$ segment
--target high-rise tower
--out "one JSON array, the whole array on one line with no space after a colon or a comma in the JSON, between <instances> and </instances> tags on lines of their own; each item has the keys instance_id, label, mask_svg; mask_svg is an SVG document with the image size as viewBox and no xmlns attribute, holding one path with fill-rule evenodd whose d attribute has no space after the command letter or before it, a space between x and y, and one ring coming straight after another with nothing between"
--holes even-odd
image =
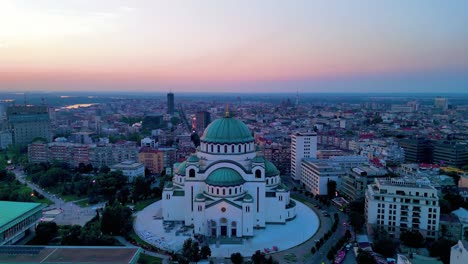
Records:
<instances>
[{"instance_id":1,"label":"high-rise tower","mask_svg":"<svg viewBox=\"0 0 468 264\"><path fill-rule=\"evenodd\" d=\"M35 138L43 138L48 142L52 142L52 134L50 126L50 119L47 107L45 106L12 106L7 108L7 120L9 128L13 131L13 144L20 145L25 145L32 142Z\"/></svg>"},{"instance_id":2,"label":"high-rise tower","mask_svg":"<svg viewBox=\"0 0 468 264\"><path fill-rule=\"evenodd\" d=\"M292 135L291 142L291 177L295 180L301 180L301 163L303 158L316 158L317 154L317 134L313 133L296 133Z\"/></svg>"},{"instance_id":3,"label":"high-rise tower","mask_svg":"<svg viewBox=\"0 0 468 264\"><path fill-rule=\"evenodd\" d=\"M205 111L200 111L196 113L196 131L201 135L206 128L207 128L211 121L211 116L209 112Z\"/></svg>"},{"instance_id":4,"label":"high-rise tower","mask_svg":"<svg viewBox=\"0 0 468 264\"><path fill-rule=\"evenodd\" d=\"M167 94L167 114L173 115L174 113L174 94L171 92Z\"/></svg>"}]
</instances>

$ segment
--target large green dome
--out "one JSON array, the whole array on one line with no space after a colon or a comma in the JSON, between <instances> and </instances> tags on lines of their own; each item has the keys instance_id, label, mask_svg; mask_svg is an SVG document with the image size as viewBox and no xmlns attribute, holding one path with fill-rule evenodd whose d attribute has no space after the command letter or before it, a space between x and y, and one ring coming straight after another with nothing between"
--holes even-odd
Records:
<instances>
[{"instance_id":1,"label":"large green dome","mask_svg":"<svg viewBox=\"0 0 468 264\"><path fill-rule=\"evenodd\" d=\"M210 185L219 186L223 186L227 187L232 186L236 186L244 183L245 182L241 175L236 171L230 168L219 168L210 173L205 182Z\"/></svg>"},{"instance_id":2,"label":"large green dome","mask_svg":"<svg viewBox=\"0 0 468 264\"><path fill-rule=\"evenodd\" d=\"M215 120L211 123L205 130L201 138L202 141L213 143L238 143L251 142L254 140L251 132L249 128L241 121L237 119L230 117L226 117Z\"/></svg>"}]
</instances>

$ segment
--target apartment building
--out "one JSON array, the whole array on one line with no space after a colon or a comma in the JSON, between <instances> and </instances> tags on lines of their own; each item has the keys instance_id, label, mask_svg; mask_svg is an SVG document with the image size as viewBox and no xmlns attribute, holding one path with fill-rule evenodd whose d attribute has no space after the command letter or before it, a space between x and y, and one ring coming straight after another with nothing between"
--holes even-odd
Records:
<instances>
[{"instance_id":1,"label":"apartment building","mask_svg":"<svg viewBox=\"0 0 468 264\"><path fill-rule=\"evenodd\" d=\"M383 229L398 238L400 233L405 230L418 230L424 237L437 237L439 229L439 220L440 216L439 199L436 189L432 186L423 181L419 181L413 178L398 178L386 179L376 178L374 183L367 186L365 206L366 216L368 231L370 234L376 229Z\"/></svg>"},{"instance_id":2,"label":"apartment building","mask_svg":"<svg viewBox=\"0 0 468 264\"><path fill-rule=\"evenodd\" d=\"M302 172L302 176L300 180L301 184L309 191L316 195L328 195L328 188L327 186L328 182L332 180L338 183L340 182L340 178L346 174L345 170L336 163L333 163L326 160L309 159L305 159L301 161L302 166L301 170Z\"/></svg>"},{"instance_id":3,"label":"apartment building","mask_svg":"<svg viewBox=\"0 0 468 264\"><path fill-rule=\"evenodd\" d=\"M368 185L374 182L375 178L381 177L385 177L387 173L386 169L381 169L369 166L359 166L346 171L348 172L342 177L340 187L340 194L350 201L357 200L363 198Z\"/></svg>"}]
</instances>

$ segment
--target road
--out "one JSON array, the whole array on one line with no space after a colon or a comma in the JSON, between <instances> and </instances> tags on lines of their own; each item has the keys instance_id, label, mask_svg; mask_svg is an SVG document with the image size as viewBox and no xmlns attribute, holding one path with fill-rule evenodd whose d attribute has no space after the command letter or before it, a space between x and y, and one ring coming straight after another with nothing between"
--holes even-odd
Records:
<instances>
[{"instance_id":1,"label":"road","mask_svg":"<svg viewBox=\"0 0 468 264\"><path fill-rule=\"evenodd\" d=\"M347 215L336 209L333 205L329 207L323 206L314 199L294 191L293 190L294 186L298 188L300 187L297 183L289 179L282 179L282 182L288 185L291 193L299 196L303 199L308 201L311 204L316 204L321 206L323 210L328 211L331 217L324 217L322 213L317 208L313 208L319 217L321 222L321 226L316 234L310 239L304 243L296 247L273 255L274 258L281 263L284 261L284 255L290 253L296 254L299 263L308 263L312 264L331 263L326 257L331 247L334 246L339 239L344 236L348 226L343 224L347 221ZM339 217L339 224L337 230L332 235L321 247L315 254L307 256L309 253L311 248L316 244L315 240L320 239L331 227L334 213L338 213ZM343 263L348 264L357 264L353 251L349 251Z\"/></svg>"},{"instance_id":2,"label":"road","mask_svg":"<svg viewBox=\"0 0 468 264\"><path fill-rule=\"evenodd\" d=\"M18 180L22 183L26 183L27 186L41 194L46 198L53 202L53 203L43 210L56 209L61 209L62 213L55 215L54 223L55 222L60 225L80 225L82 226L96 215L95 210L91 207L87 207L83 208L77 205L72 201L67 202L63 200L58 196L50 193L41 188L37 185L31 182L27 181L24 172L20 169L15 169L13 172ZM103 206L100 204L92 206L94 207L99 206Z\"/></svg>"}]
</instances>

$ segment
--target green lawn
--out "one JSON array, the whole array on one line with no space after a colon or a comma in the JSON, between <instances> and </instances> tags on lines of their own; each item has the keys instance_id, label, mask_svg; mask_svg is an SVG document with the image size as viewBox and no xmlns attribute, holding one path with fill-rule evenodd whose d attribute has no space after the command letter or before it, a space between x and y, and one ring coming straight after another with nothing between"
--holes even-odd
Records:
<instances>
[{"instance_id":1,"label":"green lawn","mask_svg":"<svg viewBox=\"0 0 468 264\"><path fill-rule=\"evenodd\" d=\"M140 211L142 210L149 205L155 202L160 200L162 198L152 198L150 199L139 201L135 204L134 210L136 211Z\"/></svg>"},{"instance_id":2,"label":"green lawn","mask_svg":"<svg viewBox=\"0 0 468 264\"><path fill-rule=\"evenodd\" d=\"M140 255L137 263L142 264L159 264L163 263L163 262L161 258L148 255L141 253Z\"/></svg>"}]
</instances>

